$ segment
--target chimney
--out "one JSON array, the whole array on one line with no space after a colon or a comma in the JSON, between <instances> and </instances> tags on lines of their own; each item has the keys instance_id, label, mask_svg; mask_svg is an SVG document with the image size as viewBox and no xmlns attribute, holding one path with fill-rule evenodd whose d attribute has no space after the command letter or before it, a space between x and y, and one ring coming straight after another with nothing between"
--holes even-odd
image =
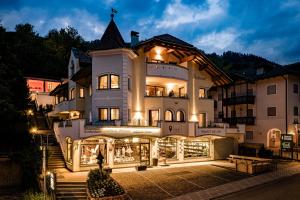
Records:
<instances>
[{"instance_id":1,"label":"chimney","mask_svg":"<svg viewBox=\"0 0 300 200\"><path fill-rule=\"evenodd\" d=\"M139 32L133 31L131 31L131 47L135 46L139 41Z\"/></svg>"}]
</instances>

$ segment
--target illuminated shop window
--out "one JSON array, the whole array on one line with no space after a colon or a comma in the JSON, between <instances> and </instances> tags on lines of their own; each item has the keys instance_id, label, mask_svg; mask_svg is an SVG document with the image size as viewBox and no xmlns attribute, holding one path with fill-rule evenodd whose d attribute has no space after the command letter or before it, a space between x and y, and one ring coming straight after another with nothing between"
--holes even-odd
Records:
<instances>
[{"instance_id":1,"label":"illuminated shop window","mask_svg":"<svg viewBox=\"0 0 300 200\"><path fill-rule=\"evenodd\" d=\"M160 158L172 159L176 159L177 157L177 140L175 138L167 137L162 139L159 139L158 145L159 143L159 154Z\"/></svg>"},{"instance_id":2,"label":"illuminated shop window","mask_svg":"<svg viewBox=\"0 0 300 200\"><path fill-rule=\"evenodd\" d=\"M84 88L80 88L79 92L79 96L80 98L84 98Z\"/></svg>"},{"instance_id":3,"label":"illuminated shop window","mask_svg":"<svg viewBox=\"0 0 300 200\"><path fill-rule=\"evenodd\" d=\"M85 141L84 140L84 144L81 145L80 162L81 165L96 165L97 163L97 157L100 151L104 158L104 164L108 163L107 162L107 153L105 141L102 139L99 140Z\"/></svg>"},{"instance_id":4,"label":"illuminated shop window","mask_svg":"<svg viewBox=\"0 0 300 200\"><path fill-rule=\"evenodd\" d=\"M100 108L98 109L99 115L99 120L101 121L108 120L108 109L106 108Z\"/></svg>"},{"instance_id":5,"label":"illuminated shop window","mask_svg":"<svg viewBox=\"0 0 300 200\"><path fill-rule=\"evenodd\" d=\"M173 115L172 111L168 110L166 111L165 112L165 121L173 121Z\"/></svg>"},{"instance_id":6,"label":"illuminated shop window","mask_svg":"<svg viewBox=\"0 0 300 200\"><path fill-rule=\"evenodd\" d=\"M180 122L184 122L184 115L183 111L177 111L176 116L176 120Z\"/></svg>"},{"instance_id":7,"label":"illuminated shop window","mask_svg":"<svg viewBox=\"0 0 300 200\"><path fill-rule=\"evenodd\" d=\"M115 164L138 163L149 164L150 152L150 146L149 141L148 139L136 138L129 138L127 139L121 139L115 140L114 165Z\"/></svg>"},{"instance_id":8,"label":"illuminated shop window","mask_svg":"<svg viewBox=\"0 0 300 200\"><path fill-rule=\"evenodd\" d=\"M69 137L66 138L67 149L67 153L66 158L67 162L73 163L72 162L72 154L73 156L72 149L73 143L71 138Z\"/></svg>"},{"instance_id":9,"label":"illuminated shop window","mask_svg":"<svg viewBox=\"0 0 300 200\"><path fill-rule=\"evenodd\" d=\"M110 111L110 120L119 120L120 118L120 113L119 108L111 108Z\"/></svg>"},{"instance_id":10,"label":"illuminated shop window","mask_svg":"<svg viewBox=\"0 0 300 200\"><path fill-rule=\"evenodd\" d=\"M205 98L205 89L204 88L200 88L199 91L199 98Z\"/></svg>"},{"instance_id":11,"label":"illuminated shop window","mask_svg":"<svg viewBox=\"0 0 300 200\"><path fill-rule=\"evenodd\" d=\"M101 89L108 89L108 75L101 75L103 76L99 76L98 81L98 88Z\"/></svg>"},{"instance_id":12,"label":"illuminated shop window","mask_svg":"<svg viewBox=\"0 0 300 200\"><path fill-rule=\"evenodd\" d=\"M209 150L210 148L209 141L199 141L189 140L185 140L184 143L184 158L191 158L208 157L209 155Z\"/></svg>"},{"instance_id":13,"label":"illuminated shop window","mask_svg":"<svg viewBox=\"0 0 300 200\"><path fill-rule=\"evenodd\" d=\"M120 88L119 81L119 76L117 75L110 75L110 88L113 89L119 89Z\"/></svg>"}]
</instances>

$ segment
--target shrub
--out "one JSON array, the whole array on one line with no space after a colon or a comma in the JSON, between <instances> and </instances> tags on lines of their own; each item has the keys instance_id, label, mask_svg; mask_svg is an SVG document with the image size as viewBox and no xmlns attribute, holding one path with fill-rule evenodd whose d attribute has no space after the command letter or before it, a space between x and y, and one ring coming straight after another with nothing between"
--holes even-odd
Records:
<instances>
[{"instance_id":1,"label":"shrub","mask_svg":"<svg viewBox=\"0 0 300 200\"><path fill-rule=\"evenodd\" d=\"M44 193L39 193L31 191L27 191L24 196L24 200L51 200L51 198L47 195L46 194L46 198L44 198Z\"/></svg>"},{"instance_id":2,"label":"shrub","mask_svg":"<svg viewBox=\"0 0 300 200\"><path fill-rule=\"evenodd\" d=\"M106 172L102 171L102 174L100 174L99 169L94 169L96 170L91 170L88 175L88 181L87 179L88 189L90 194L92 198L106 197L109 196L115 196L124 194L125 192L118 183L113 180Z\"/></svg>"}]
</instances>

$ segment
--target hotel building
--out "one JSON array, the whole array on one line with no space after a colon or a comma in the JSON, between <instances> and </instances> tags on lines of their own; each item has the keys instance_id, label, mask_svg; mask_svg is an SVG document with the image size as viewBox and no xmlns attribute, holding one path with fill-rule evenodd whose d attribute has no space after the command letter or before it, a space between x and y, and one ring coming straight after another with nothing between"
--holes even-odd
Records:
<instances>
[{"instance_id":1,"label":"hotel building","mask_svg":"<svg viewBox=\"0 0 300 200\"><path fill-rule=\"evenodd\" d=\"M262 145L276 151L280 149L280 139L282 134L288 134L293 135L293 140L296 146L300 146L299 127L299 118L300 96L299 97L300 72L297 66L287 66L283 67L276 65L268 65L264 66L259 66L255 68L242 68L239 70L232 70L228 73L233 80L230 84L219 87L212 88L209 95L215 100L215 121L228 123L232 125L239 123L245 124L246 128L245 145L259 149Z\"/></svg>"},{"instance_id":2,"label":"hotel building","mask_svg":"<svg viewBox=\"0 0 300 200\"><path fill-rule=\"evenodd\" d=\"M139 41L139 33L131 31L131 43L125 43L112 17L97 47L87 52L72 48L68 68L68 81L55 88L50 94L55 97L55 105L54 110L50 115L59 117L62 121L54 123L54 131L63 153L68 168L73 171L86 170L97 166L97 155L100 150L105 159L105 166L113 168L145 164L152 165L159 163L174 163L216 159L224 159L231 153L237 153L237 145L244 142L245 125L241 124L231 126L227 123L214 123L214 100L208 98L208 89L229 84L232 80L223 71L218 68L197 48L169 34L158 35L143 41Z\"/></svg>"}]
</instances>

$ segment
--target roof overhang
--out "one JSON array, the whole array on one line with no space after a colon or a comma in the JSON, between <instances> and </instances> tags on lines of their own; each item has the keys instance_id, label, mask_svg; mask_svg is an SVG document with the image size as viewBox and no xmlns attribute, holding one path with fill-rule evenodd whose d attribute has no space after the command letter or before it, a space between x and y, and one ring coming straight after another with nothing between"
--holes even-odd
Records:
<instances>
[{"instance_id":1,"label":"roof overhang","mask_svg":"<svg viewBox=\"0 0 300 200\"><path fill-rule=\"evenodd\" d=\"M120 48L118 49L101 50L93 50L88 52L88 53L91 57L98 56L109 56L113 55L124 54L128 55L131 59L133 59L137 57L137 55L132 49L124 48Z\"/></svg>"}]
</instances>

